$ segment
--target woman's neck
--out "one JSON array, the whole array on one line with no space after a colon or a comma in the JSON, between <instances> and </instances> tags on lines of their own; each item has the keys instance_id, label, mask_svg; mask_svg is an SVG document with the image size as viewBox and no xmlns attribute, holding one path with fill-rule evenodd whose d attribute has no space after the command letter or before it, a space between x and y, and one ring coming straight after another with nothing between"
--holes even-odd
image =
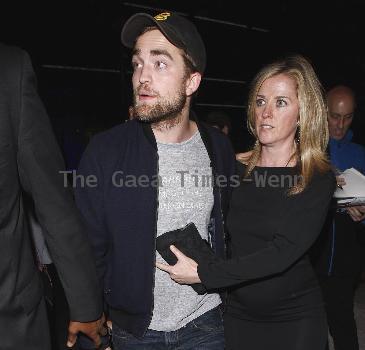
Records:
<instances>
[{"instance_id":1,"label":"woman's neck","mask_svg":"<svg viewBox=\"0 0 365 350\"><path fill-rule=\"evenodd\" d=\"M271 167L287 167L295 166L296 162L295 151L296 153L296 147L295 143L290 145L285 145L281 147L272 147L263 145L261 150L261 154L259 160L257 164L258 166Z\"/></svg>"}]
</instances>

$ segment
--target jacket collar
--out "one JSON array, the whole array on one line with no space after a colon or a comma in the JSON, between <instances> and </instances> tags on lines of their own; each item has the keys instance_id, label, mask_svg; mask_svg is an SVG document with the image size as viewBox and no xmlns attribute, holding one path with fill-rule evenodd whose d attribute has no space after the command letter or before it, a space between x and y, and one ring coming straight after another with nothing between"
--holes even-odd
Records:
<instances>
[{"instance_id":1,"label":"jacket collar","mask_svg":"<svg viewBox=\"0 0 365 350\"><path fill-rule=\"evenodd\" d=\"M353 137L353 133L351 129L348 129L348 130L345 135L341 140L337 140L333 138L330 138L330 146L336 146L340 147L346 144L349 144L351 141Z\"/></svg>"}]
</instances>

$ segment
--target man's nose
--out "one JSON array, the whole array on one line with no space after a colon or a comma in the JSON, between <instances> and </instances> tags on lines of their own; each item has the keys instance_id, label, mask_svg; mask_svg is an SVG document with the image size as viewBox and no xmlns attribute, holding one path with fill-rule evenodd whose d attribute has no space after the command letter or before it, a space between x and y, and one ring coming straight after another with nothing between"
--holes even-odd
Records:
<instances>
[{"instance_id":1,"label":"man's nose","mask_svg":"<svg viewBox=\"0 0 365 350\"><path fill-rule=\"evenodd\" d=\"M338 118L338 122L337 124L338 128L343 129L344 127L344 118L345 117L341 116Z\"/></svg>"},{"instance_id":2,"label":"man's nose","mask_svg":"<svg viewBox=\"0 0 365 350\"><path fill-rule=\"evenodd\" d=\"M139 81L141 84L150 83L152 79L152 76L150 68L148 66L144 65L141 70L140 72Z\"/></svg>"}]
</instances>

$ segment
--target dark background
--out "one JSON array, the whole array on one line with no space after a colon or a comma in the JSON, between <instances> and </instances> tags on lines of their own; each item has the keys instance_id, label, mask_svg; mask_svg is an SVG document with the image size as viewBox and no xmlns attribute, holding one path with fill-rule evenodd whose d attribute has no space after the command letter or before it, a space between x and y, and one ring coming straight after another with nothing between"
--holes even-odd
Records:
<instances>
[{"instance_id":1,"label":"dark background","mask_svg":"<svg viewBox=\"0 0 365 350\"><path fill-rule=\"evenodd\" d=\"M75 133L86 142L90 135L124 121L128 115L127 108L131 101L129 52L120 43L120 32L123 24L129 16L137 12L146 12L155 14L164 10L177 11L191 19L197 26L206 44L208 56L207 69L194 108L202 118L211 110L221 110L227 112L231 118L233 126L231 138L236 151L246 150L252 141L245 128L245 108L249 82L262 65L279 56L289 53L301 53L311 61L325 89L339 83L346 84L353 88L357 94L358 106L353 125L356 142L365 144L365 57L363 46L364 22L361 1L291 1L287 0L265 1L245 1L235 0L213 1L191 1L133 0L129 2L112 0L16 1L8 2L1 0L0 11L0 41L19 46L27 50L31 56L37 73L40 93L45 104L60 142L65 143L66 136Z\"/></svg>"}]
</instances>

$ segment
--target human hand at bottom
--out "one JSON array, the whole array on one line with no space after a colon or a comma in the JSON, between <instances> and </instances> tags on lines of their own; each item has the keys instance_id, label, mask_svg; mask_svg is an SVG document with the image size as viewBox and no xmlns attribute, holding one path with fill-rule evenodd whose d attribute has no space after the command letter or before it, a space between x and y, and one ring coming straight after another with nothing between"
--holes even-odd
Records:
<instances>
[{"instance_id":1,"label":"human hand at bottom","mask_svg":"<svg viewBox=\"0 0 365 350\"><path fill-rule=\"evenodd\" d=\"M75 345L77 338L78 333L81 332L90 338L93 342L97 350L102 346L101 336L107 335L108 331L107 327L105 325L105 318L104 313L101 318L95 321L87 322L70 321L69 324L68 331L67 348L71 348Z\"/></svg>"}]
</instances>

